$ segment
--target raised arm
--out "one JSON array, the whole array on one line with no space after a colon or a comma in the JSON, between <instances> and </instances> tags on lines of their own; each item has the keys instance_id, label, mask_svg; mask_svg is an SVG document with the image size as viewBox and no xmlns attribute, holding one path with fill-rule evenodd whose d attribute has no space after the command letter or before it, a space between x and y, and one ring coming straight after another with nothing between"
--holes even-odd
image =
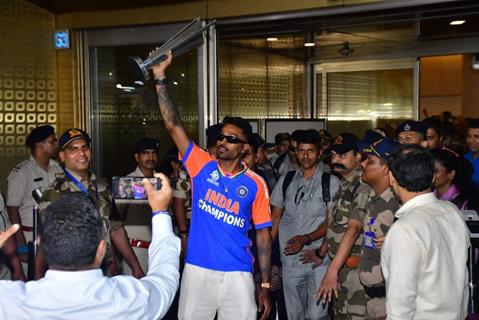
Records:
<instances>
[{"instance_id":1,"label":"raised arm","mask_svg":"<svg viewBox=\"0 0 479 320\"><path fill-rule=\"evenodd\" d=\"M161 114L166 128L181 154L184 155L189 145L189 139L180 121L180 117L178 111L174 105L168 93L166 81L166 75L165 71L172 61L172 53L170 51L166 60L153 67L152 70L156 85L157 96Z\"/></svg>"}]
</instances>

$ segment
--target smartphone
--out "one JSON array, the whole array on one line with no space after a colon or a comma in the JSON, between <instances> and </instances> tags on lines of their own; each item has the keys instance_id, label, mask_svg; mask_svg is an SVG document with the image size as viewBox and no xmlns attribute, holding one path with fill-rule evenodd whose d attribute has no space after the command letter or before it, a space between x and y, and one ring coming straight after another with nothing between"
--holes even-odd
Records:
<instances>
[{"instance_id":1,"label":"smartphone","mask_svg":"<svg viewBox=\"0 0 479 320\"><path fill-rule=\"evenodd\" d=\"M112 186L113 198L117 200L122 200L120 199L129 200L147 200L147 194L142 182L145 177L120 177L116 176L112 178ZM159 190L161 189L161 178L148 178L154 189Z\"/></svg>"}]
</instances>

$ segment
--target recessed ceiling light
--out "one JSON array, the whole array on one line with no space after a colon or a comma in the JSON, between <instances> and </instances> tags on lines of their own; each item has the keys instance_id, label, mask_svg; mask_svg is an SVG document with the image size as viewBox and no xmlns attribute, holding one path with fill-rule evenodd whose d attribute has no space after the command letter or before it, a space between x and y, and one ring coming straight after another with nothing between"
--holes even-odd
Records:
<instances>
[{"instance_id":1,"label":"recessed ceiling light","mask_svg":"<svg viewBox=\"0 0 479 320\"><path fill-rule=\"evenodd\" d=\"M307 42L303 45L306 47L314 47L315 45L315 43L313 42Z\"/></svg>"},{"instance_id":2,"label":"recessed ceiling light","mask_svg":"<svg viewBox=\"0 0 479 320\"><path fill-rule=\"evenodd\" d=\"M465 20L456 20L452 21L448 24L453 25L461 25L465 23L467 21Z\"/></svg>"},{"instance_id":3,"label":"recessed ceiling light","mask_svg":"<svg viewBox=\"0 0 479 320\"><path fill-rule=\"evenodd\" d=\"M266 40L270 42L277 41L278 41L278 38L276 37L268 37Z\"/></svg>"},{"instance_id":4,"label":"recessed ceiling light","mask_svg":"<svg viewBox=\"0 0 479 320\"><path fill-rule=\"evenodd\" d=\"M389 103L384 103L383 106L390 107L394 105L393 103L387 102Z\"/></svg>"}]
</instances>

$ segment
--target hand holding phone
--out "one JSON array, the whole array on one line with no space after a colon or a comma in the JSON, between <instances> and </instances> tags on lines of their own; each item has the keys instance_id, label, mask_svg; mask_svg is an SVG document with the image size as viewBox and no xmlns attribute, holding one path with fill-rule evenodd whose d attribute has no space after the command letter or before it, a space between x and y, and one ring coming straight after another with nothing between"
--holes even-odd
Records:
<instances>
[{"instance_id":1,"label":"hand holding phone","mask_svg":"<svg viewBox=\"0 0 479 320\"><path fill-rule=\"evenodd\" d=\"M156 178L158 179L162 186L160 190L155 189L151 183L150 184L150 179L143 179L143 185L145 190L147 194L148 202L153 212L154 211L160 211L167 210L170 201L172 197L172 190L167 177L160 173Z\"/></svg>"},{"instance_id":2,"label":"hand holding phone","mask_svg":"<svg viewBox=\"0 0 479 320\"><path fill-rule=\"evenodd\" d=\"M112 180L112 186L113 198L116 200L147 200L147 194L144 187L143 181L144 177L119 177L115 176ZM148 178L148 180L152 186L156 190L160 190L162 187L162 180L156 177L154 178Z\"/></svg>"}]
</instances>

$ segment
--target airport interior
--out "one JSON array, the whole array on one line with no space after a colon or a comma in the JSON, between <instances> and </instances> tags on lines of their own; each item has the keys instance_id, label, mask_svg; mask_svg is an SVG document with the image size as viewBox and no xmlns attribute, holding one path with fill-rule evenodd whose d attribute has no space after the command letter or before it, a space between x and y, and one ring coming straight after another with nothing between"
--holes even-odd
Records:
<instances>
[{"instance_id":1,"label":"airport interior","mask_svg":"<svg viewBox=\"0 0 479 320\"><path fill-rule=\"evenodd\" d=\"M175 58L168 72L169 90L187 133L203 148L206 143L205 129L228 116L239 116L248 120L254 131L263 136L267 142L274 143L274 129L285 125L288 129L305 128L326 129L334 136L347 130L361 137L366 129L379 128L391 134L398 124L408 119L419 120L447 113L459 119L479 118L479 1L424 0L205 0L0 0L0 190L7 191L7 177L14 165L29 157L31 151L24 145L28 133L38 125L51 124L58 135L70 127L82 128L92 136L93 172L109 181L119 173L129 173L136 164L130 153L137 140L146 136L160 138L159 159L174 145L162 123L153 79L139 79L131 69L129 57L146 58L151 50L162 45L192 20L199 18L203 26L210 24L201 35L201 43Z\"/></svg>"}]
</instances>

